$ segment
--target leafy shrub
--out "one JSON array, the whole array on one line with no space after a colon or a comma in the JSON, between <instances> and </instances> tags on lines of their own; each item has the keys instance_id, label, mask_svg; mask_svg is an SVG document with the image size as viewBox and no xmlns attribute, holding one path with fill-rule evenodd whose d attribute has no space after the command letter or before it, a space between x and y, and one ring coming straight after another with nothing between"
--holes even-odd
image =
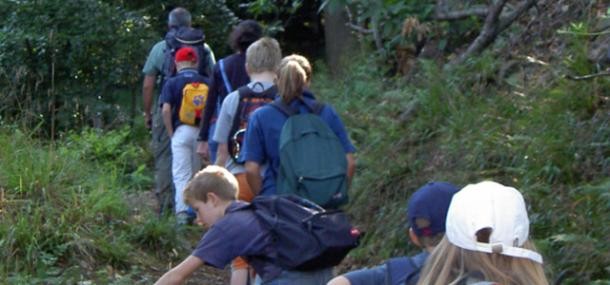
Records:
<instances>
[{"instance_id":1,"label":"leafy shrub","mask_svg":"<svg viewBox=\"0 0 610 285\"><path fill-rule=\"evenodd\" d=\"M354 180L349 210L367 232L362 246L350 256L354 262L370 265L385 258L418 251L404 236L406 200L415 189L429 180L445 180L460 185L491 179L520 189L528 202L532 225L532 237L543 253L550 279L562 278L568 284L583 284L589 282L607 282L608 245L607 241L609 217L607 173L610 169L610 134L607 127L610 122L608 104L596 104L600 89L609 91L610 81L601 78L593 83L556 78L523 90L505 90L497 77L499 67L490 52L468 62L457 70L445 70L430 62L420 62L423 72L410 82L399 79L388 79L364 59L358 59L343 78L336 79L318 69L313 80L314 93L324 100L336 104L358 149L357 175Z\"/></svg>"},{"instance_id":2,"label":"leafy shrub","mask_svg":"<svg viewBox=\"0 0 610 285\"><path fill-rule=\"evenodd\" d=\"M94 121L104 117L115 108L113 95L122 89L130 90L140 79L139 67L147 48L142 45L141 39L149 37L150 32L146 27L146 20L131 12L98 1L84 0L65 1L12 1L9 15L1 20L0 41L0 91L6 95L2 97L0 113L5 117L24 119L27 124L32 127L42 121L44 127L38 130L50 130L51 134L56 135L61 131L85 125L94 125Z\"/></svg>"}]
</instances>

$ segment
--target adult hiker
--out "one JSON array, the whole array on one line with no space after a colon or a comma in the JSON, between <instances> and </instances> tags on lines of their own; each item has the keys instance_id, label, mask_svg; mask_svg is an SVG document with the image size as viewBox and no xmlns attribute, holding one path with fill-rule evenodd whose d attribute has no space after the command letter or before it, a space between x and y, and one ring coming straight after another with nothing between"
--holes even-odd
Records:
<instances>
[{"instance_id":1,"label":"adult hiker","mask_svg":"<svg viewBox=\"0 0 610 285\"><path fill-rule=\"evenodd\" d=\"M167 74L166 61L166 57L172 56L169 49L168 41L176 32L182 28L186 28L191 26L191 15L189 11L181 7L177 7L170 12L168 18L168 33L164 39L156 43L150 51L142 71L144 75L143 81L142 92L144 112L144 121L147 128L152 130L152 137L151 146L155 163L155 193L158 200L161 213L173 208L174 193L173 188L171 170L171 157L170 140L166 132L162 119L160 106L158 103L158 96L153 98L155 87L157 84L160 90L166 77L171 76ZM203 59L207 62L206 70L211 70L215 62L213 52L207 44L204 44L204 48L207 58ZM169 61L173 61L172 57Z\"/></svg>"}]
</instances>

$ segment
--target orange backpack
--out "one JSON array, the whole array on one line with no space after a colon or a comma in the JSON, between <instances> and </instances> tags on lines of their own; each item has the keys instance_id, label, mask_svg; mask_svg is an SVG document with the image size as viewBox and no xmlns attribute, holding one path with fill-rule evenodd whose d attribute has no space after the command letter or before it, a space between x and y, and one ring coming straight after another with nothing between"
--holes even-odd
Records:
<instances>
[{"instance_id":1,"label":"orange backpack","mask_svg":"<svg viewBox=\"0 0 610 285\"><path fill-rule=\"evenodd\" d=\"M204 83L196 82L191 82L193 83L188 83L184 86L181 106L179 112L179 119L182 123L193 126L197 126L202 116L203 109L204 109L209 90L208 86Z\"/></svg>"}]
</instances>

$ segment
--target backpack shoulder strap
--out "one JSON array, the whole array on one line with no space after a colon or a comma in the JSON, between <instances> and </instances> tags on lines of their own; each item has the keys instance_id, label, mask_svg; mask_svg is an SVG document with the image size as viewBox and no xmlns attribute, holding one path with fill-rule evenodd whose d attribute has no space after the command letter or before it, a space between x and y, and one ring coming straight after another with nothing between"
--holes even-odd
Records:
<instances>
[{"instance_id":1,"label":"backpack shoulder strap","mask_svg":"<svg viewBox=\"0 0 610 285\"><path fill-rule=\"evenodd\" d=\"M309 102L302 97L299 97L298 100L299 100L309 109L310 113L317 114L315 115L320 115L325 106L326 105L322 103L314 100L314 101Z\"/></svg>"},{"instance_id":2,"label":"backpack shoulder strap","mask_svg":"<svg viewBox=\"0 0 610 285\"><path fill-rule=\"evenodd\" d=\"M233 91L230 83L227 76L225 69L224 63L224 59L220 59L218 63L219 65L220 72L222 77L227 94L231 93Z\"/></svg>"},{"instance_id":3,"label":"backpack shoulder strap","mask_svg":"<svg viewBox=\"0 0 610 285\"><path fill-rule=\"evenodd\" d=\"M229 134L229 142L234 133L238 131L240 119L240 115L242 111L243 107L243 105L242 101L244 98L252 96L253 92L250 88L246 86L243 86L237 89L238 95L239 96L237 105L236 110L233 117L233 120Z\"/></svg>"},{"instance_id":4,"label":"backpack shoulder strap","mask_svg":"<svg viewBox=\"0 0 610 285\"><path fill-rule=\"evenodd\" d=\"M280 99L282 98L277 98L277 99L273 101L273 102L269 104L285 116L288 117L289 117L299 113L298 112L286 104Z\"/></svg>"}]
</instances>

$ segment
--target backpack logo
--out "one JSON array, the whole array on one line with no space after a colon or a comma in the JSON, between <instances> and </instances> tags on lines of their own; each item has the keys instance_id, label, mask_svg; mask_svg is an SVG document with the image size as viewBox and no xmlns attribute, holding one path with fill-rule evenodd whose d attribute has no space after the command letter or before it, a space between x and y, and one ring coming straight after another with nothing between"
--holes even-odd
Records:
<instances>
[{"instance_id":1,"label":"backpack logo","mask_svg":"<svg viewBox=\"0 0 610 285\"><path fill-rule=\"evenodd\" d=\"M298 113L279 100L270 104L288 117L281 130L279 147L280 151L280 165L276 185L278 194L295 194L310 200L326 208L335 208L348 202L347 189L347 161L344 149L338 137L319 116L325 105L319 104L310 106L304 101L312 113Z\"/></svg>"},{"instance_id":2,"label":"backpack logo","mask_svg":"<svg viewBox=\"0 0 610 285\"><path fill-rule=\"evenodd\" d=\"M228 140L229 146L228 146L230 154L234 161L239 164L243 164L244 162L240 155L241 147L243 144L244 138L250 115L257 109L274 101L277 90L275 86L269 88L262 92L254 92L251 88L244 86L238 89L239 95L240 97L239 102L231 129ZM254 83L257 84L264 88L260 82Z\"/></svg>"},{"instance_id":3,"label":"backpack logo","mask_svg":"<svg viewBox=\"0 0 610 285\"><path fill-rule=\"evenodd\" d=\"M208 87L205 83L193 82L192 83L188 83L184 86L182 100L179 112L179 119L182 123L193 126L197 126L200 121L202 116L202 112L204 108L208 93Z\"/></svg>"}]
</instances>

